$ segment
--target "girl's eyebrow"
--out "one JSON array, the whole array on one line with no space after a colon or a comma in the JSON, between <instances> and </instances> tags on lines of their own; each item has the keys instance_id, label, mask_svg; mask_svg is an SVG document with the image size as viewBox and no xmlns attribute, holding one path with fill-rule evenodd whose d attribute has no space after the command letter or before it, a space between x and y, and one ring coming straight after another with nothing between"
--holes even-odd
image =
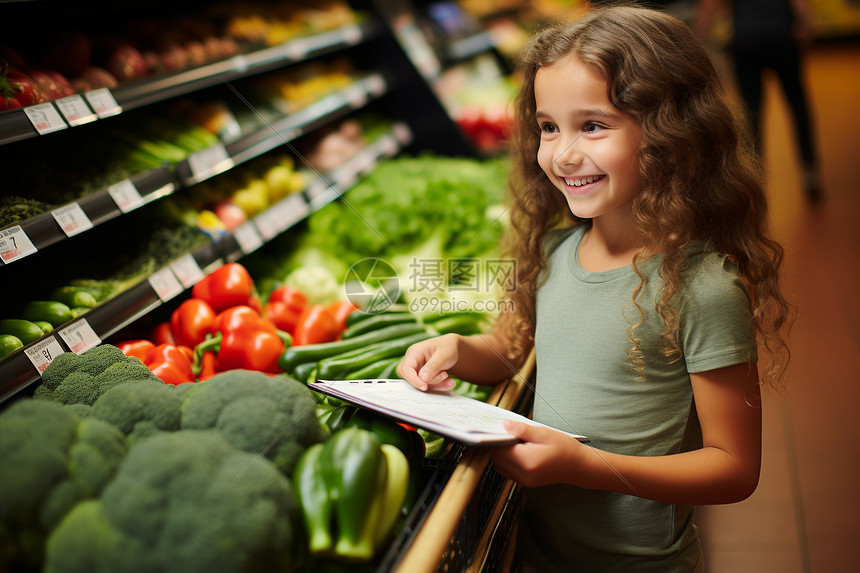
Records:
<instances>
[{"instance_id":1,"label":"girl's eyebrow","mask_svg":"<svg viewBox=\"0 0 860 573\"><path fill-rule=\"evenodd\" d=\"M611 121L618 120L620 116L617 114L612 112L610 108L602 109L593 109L588 109L576 110L569 115L575 120L578 119L603 119ZM535 119L551 119L550 115L537 109L535 113Z\"/></svg>"}]
</instances>

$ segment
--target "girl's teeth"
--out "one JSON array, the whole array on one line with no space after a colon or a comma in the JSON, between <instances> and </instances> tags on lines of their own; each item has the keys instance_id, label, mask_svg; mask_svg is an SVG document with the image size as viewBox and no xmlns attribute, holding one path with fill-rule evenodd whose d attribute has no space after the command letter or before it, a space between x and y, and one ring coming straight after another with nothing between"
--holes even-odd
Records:
<instances>
[{"instance_id":1,"label":"girl's teeth","mask_svg":"<svg viewBox=\"0 0 860 573\"><path fill-rule=\"evenodd\" d=\"M566 184L570 186L574 186L578 187L590 183L597 181L603 178L603 174L599 176L591 176L584 178L578 179L574 179L564 178Z\"/></svg>"}]
</instances>

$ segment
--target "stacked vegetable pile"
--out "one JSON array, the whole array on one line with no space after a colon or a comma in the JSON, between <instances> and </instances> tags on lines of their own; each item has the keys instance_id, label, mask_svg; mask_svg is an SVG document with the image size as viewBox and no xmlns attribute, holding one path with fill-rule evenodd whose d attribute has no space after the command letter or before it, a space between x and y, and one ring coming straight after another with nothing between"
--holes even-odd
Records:
<instances>
[{"instance_id":1,"label":"stacked vegetable pile","mask_svg":"<svg viewBox=\"0 0 860 573\"><path fill-rule=\"evenodd\" d=\"M222 372L200 383L164 384L136 359L125 356L116 346L104 344L79 355L61 354L48 368L34 398L20 399L0 414L0 534L0 569L20 571L199 571L203 572L314 571L332 561L368 564L383 548L414 503L425 450L421 435L385 418L342 405L326 425L316 414L317 403L307 386L289 377L239 369Z\"/></svg>"}]
</instances>

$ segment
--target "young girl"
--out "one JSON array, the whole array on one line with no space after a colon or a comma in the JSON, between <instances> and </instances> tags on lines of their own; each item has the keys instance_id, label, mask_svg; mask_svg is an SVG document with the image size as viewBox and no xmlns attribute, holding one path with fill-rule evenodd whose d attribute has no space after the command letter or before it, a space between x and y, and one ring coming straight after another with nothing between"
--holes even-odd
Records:
<instances>
[{"instance_id":1,"label":"young girl","mask_svg":"<svg viewBox=\"0 0 860 573\"><path fill-rule=\"evenodd\" d=\"M755 159L723 97L716 72L693 33L674 16L638 7L596 9L577 21L538 32L520 58L524 84L518 97L510 245L518 260L514 313L502 314L492 333L471 336L445 335L410 347L399 368L400 375L421 390L451 388L454 377L490 385L513 375L533 344L537 362L533 419L564 431L588 436L586 445L562 432L518 423L506 427L521 443L492 451L497 471L525 486L526 502L519 543L523 570L545 572L658 571L703 571L703 559L693 519L693 505L737 502L756 490L760 467L761 434L760 383L779 387L788 352L783 334L791 309L779 290L778 271L783 251L766 233L766 204ZM758 376L757 345L769 361Z\"/></svg>"}]
</instances>

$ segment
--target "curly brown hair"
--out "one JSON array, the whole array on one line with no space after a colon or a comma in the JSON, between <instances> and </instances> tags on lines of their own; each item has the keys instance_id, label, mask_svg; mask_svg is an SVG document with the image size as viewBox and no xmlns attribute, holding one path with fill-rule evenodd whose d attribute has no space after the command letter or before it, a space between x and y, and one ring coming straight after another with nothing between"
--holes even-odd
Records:
<instances>
[{"instance_id":1,"label":"curly brown hair","mask_svg":"<svg viewBox=\"0 0 860 573\"><path fill-rule=\"evenodd\" d=\"M664 322L662 345L665 356L681 358L677 339L679 315L671 303L679 291L687 260L682 248L692 241L703 241L707 249L732 257L752 296L752 329L770 363L761 373L762 381L779 390L790 353L783 333L790 327L793 309L782 293L778 274L784 251L768 232L767 207L760 165L741 115L730 106L708 53L686 24L666 12L631 6L595 8L576 21L553 24L536 33L518 59L518 70L523 84L515 101L516 119L511 146L510 229L505 242L506 253L517 258L517 290L511 295L514 311L501 316L495 331L509 341L510 361L519 364L534 341L535 295L546 262L545 235L555 228L585 223L572 215L564 199L536 162L541 133L535 118L534 77L540 68L571 57L597 71L607 81L609 101L619 110L638 121L643 138L637 158L643 178L632 204L638 230L647 240L632 262L642 282L631 295L631 303L643 312L635 300L645 281L636 264L650 253L662 253L660 275L664 282L655 308ZM641 375L645 373L634 323L628 322L629 360Z\"/></svg>"}]
</instances>

